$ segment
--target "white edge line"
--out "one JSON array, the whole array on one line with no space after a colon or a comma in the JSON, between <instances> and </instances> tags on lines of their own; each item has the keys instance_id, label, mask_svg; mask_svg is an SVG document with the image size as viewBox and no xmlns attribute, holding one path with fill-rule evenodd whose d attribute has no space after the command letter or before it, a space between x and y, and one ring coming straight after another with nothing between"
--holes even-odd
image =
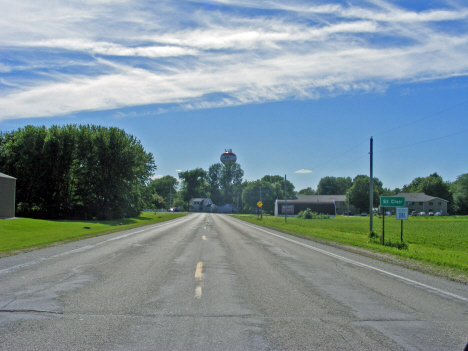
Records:
<instances>
[{"instance_id":1,"label":"white edge line","mask_svg":"<svg viewBox=\"0 0 468 351\"><path fill-rule=\"evenodd\" d=\"M468 302L468 298L465 298L461 296L448 292L442 290L398 275L360 262L349 259L344 257L315 247L310 245L305 244L295 240L291 239L275 234L263 229L260 227L249 224L246 222L238 219L234 219L248 226L271 235L282 239L299 245L321 253L325 255L329 256L354 265L373 270L401 280L411 284L425 288L436 292L442 294L464 301Z\"/></svg>"}]
</instances>

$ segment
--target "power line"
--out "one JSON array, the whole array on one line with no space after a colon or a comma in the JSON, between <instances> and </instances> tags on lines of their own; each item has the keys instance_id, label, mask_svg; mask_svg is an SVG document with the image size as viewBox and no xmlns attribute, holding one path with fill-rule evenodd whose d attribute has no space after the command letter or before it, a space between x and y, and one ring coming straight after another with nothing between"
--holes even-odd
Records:
<instances>
[{"instance_id":1,"label":"power line","mask_svg":"<svg viewBox=\"0 0 468 351\"><path fill-rule=\"evenodd\" d=\"M468 103L468 101L466 101L453 106L448 108L444 110L439 111L430 115L415 121L402 125L399 126L380 133L375 135L377 135L377 136L391 132L408 126L430 118L448 111L456 108L460 106Z\"/></svg>"},{"instance_id":2,"label":"power line","mask_svg":"<svg viewBox=\"0 0 468 351\"><path fill-rule=\"evenodd\" d=\"M358 147L367 141L368 140L365 140L360 143L356 145L355 146L348 149L348 150L341 154L335 157L330 159L327 161L323 163L318 165L315 169L321 169L319 168L333 161L346 154L354 149Z\"/></svg>"},{"instance_id":3,"label":"power line","mask_svg":"<svg viewBox=\"0 0 468 351\"><path fill-rule=\"evenodd\" d=\"M468 132L468 130L464 130L464 131L459 132L444 136L431 139L425 140L415 143L403 146L396 147L388 149L376 151L377 152L382 152L394 150L404 148L413 146L429 142L442 139Z\"/></svg>"},{"instance_id":4,"label":"power line","mask_svg":"<svg viewBox=\"0 0 468 351\"><path fill-rule=\"evenodd\" d=\"M425 117L394 128L374 135L378 136L392 132L399 129L412 125L451 110L468 103L468 100L460 103L440 111L434 113ZM442 139L461 134L468 132L468 130L464 130L456 133L431 139L424 140L416 143L406 145L378 151L374 151L374 153L384 152L398 149L410 147L433 141ZM354 146L343 153L340 154L317 166L316 169L319 169L325 165L333 161L355 149L367 141L367 139ZM330 171L323 173L322 177L326 174L330 174L363 158L368 156L364 155L349 162Z\"/></svg>"}]
</instances>

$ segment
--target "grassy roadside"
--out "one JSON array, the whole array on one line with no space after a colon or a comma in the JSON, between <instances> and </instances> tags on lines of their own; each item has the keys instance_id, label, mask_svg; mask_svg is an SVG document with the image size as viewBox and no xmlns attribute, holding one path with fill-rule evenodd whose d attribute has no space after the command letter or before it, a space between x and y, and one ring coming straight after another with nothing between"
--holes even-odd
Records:
<instances>
[{"instance_id":1,"label":"grassy roadside","mask_svg":"<svg viewBox=\"0 0 468 351\"><path fill-rule=\"evenodd\" d=\"M0 220L0 257L8 256L24 252L64 243L102 235L174 219L186 215L183 213L160 213L144 212L138 217L119 220L106 221L88 220L90 221L42 220L23 218Z\"/></svg>"},{"instance_id":2,"label":"grassy roadside","mask_svg":"<svg viewBox=\"0 0 468 351\"><path fill-rule=\"evenodd\" d=\"M339 216L335 218L306 220L295 218L288 218L286 223L283 217L264 216L262 221L255 216L234 216L248 222L271 228L294 235L342 247L348 250L432 274L441 276L468 284L468 216L438 217L415 217L403 222L403 230L404 242L408 244L408 250L400 250L396 248L381 245L379 239L375 240L369 238L369 217L343 217ZM394 216L385 219L385 242L400 242L401 221L397 221ZM382 219L374 217L373 229L380 237L382 233Z\"/></svg>"}]
</instances>

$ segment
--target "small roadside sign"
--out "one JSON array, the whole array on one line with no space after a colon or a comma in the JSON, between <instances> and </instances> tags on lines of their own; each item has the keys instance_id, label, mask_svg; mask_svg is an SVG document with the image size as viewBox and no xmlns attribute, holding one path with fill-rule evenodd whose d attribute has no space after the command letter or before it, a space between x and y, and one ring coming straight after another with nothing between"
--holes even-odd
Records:
<instances>
[{"instance_id":1,"label":"small roadside sign","mask_svg":"<svg viewBox=\"0 0 468 351\"><path fill-rule=\"evenodd\" d=\"M405 205L405 197L399 197L385 196L381 196L380 199L380 206L383 207L404 207Z\"/></svg>"},{"instance_id":2,"label":"small roadside sign","mask_svg":"<svg viewBox=\"0 0 468 351\"><path fill-rule=\"evenodd\" d=\"M263 205L263 204L260 200L257 204L258 207L262 207Z\"/></svg>"},{"instance_id":3,"label":"small roadside sign","mask_svg":"<svg viewBox=\"0 0 468 351\"><path fill-rule=\"evenodd\" d=\"M408 208L406 207L399 207L397 208L396 209L396 219L399 220L408 220Z\"/></svg>"}]
</instances>

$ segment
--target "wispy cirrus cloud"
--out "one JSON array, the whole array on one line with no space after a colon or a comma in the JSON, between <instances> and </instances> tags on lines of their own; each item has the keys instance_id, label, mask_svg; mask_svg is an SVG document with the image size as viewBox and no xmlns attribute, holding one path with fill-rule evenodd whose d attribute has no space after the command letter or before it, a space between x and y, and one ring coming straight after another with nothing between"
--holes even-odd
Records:
<instances>
[{"instance_id":1,"label":"wispy cirrus cloud","mask_svg":"<svg viewBox=\"0 0 468 351\"><path fill-rule=\"evenodd\" d=\"M468 74L468 37L466 29L468 22L468 7L448 5L439 8L407 9L390 1L375 0L363 1L356 5L339 2L332 4L310 6L310 2L248 1L213 1L209 7L205 2L161 1L156 9L150 2L115 1L54 3L46 6L43 1L25 1L19 2L1 1L5 16L0 25L0 46L8 59L0 62L0 119L65 115L79 111L103 110L142 105L157 105L154 112L167 109L161 105L173 104L188 109L227 106L295 98L304 99L348 93L383 91L388 85L437 79ZM257 8L253 15L249 8Z\"/></svg>"},{"instance_id":2,"label":"wispy cirrus cloud","mask_svg":"<svg viewBox=\"0 0 468 351\"><path fill-rule=\"evenodd\" d=\"M296 171L293 173L301 174L305 174L312 173L312 171L310 170L303 169Z\"/></svg>"}]
</instances>

